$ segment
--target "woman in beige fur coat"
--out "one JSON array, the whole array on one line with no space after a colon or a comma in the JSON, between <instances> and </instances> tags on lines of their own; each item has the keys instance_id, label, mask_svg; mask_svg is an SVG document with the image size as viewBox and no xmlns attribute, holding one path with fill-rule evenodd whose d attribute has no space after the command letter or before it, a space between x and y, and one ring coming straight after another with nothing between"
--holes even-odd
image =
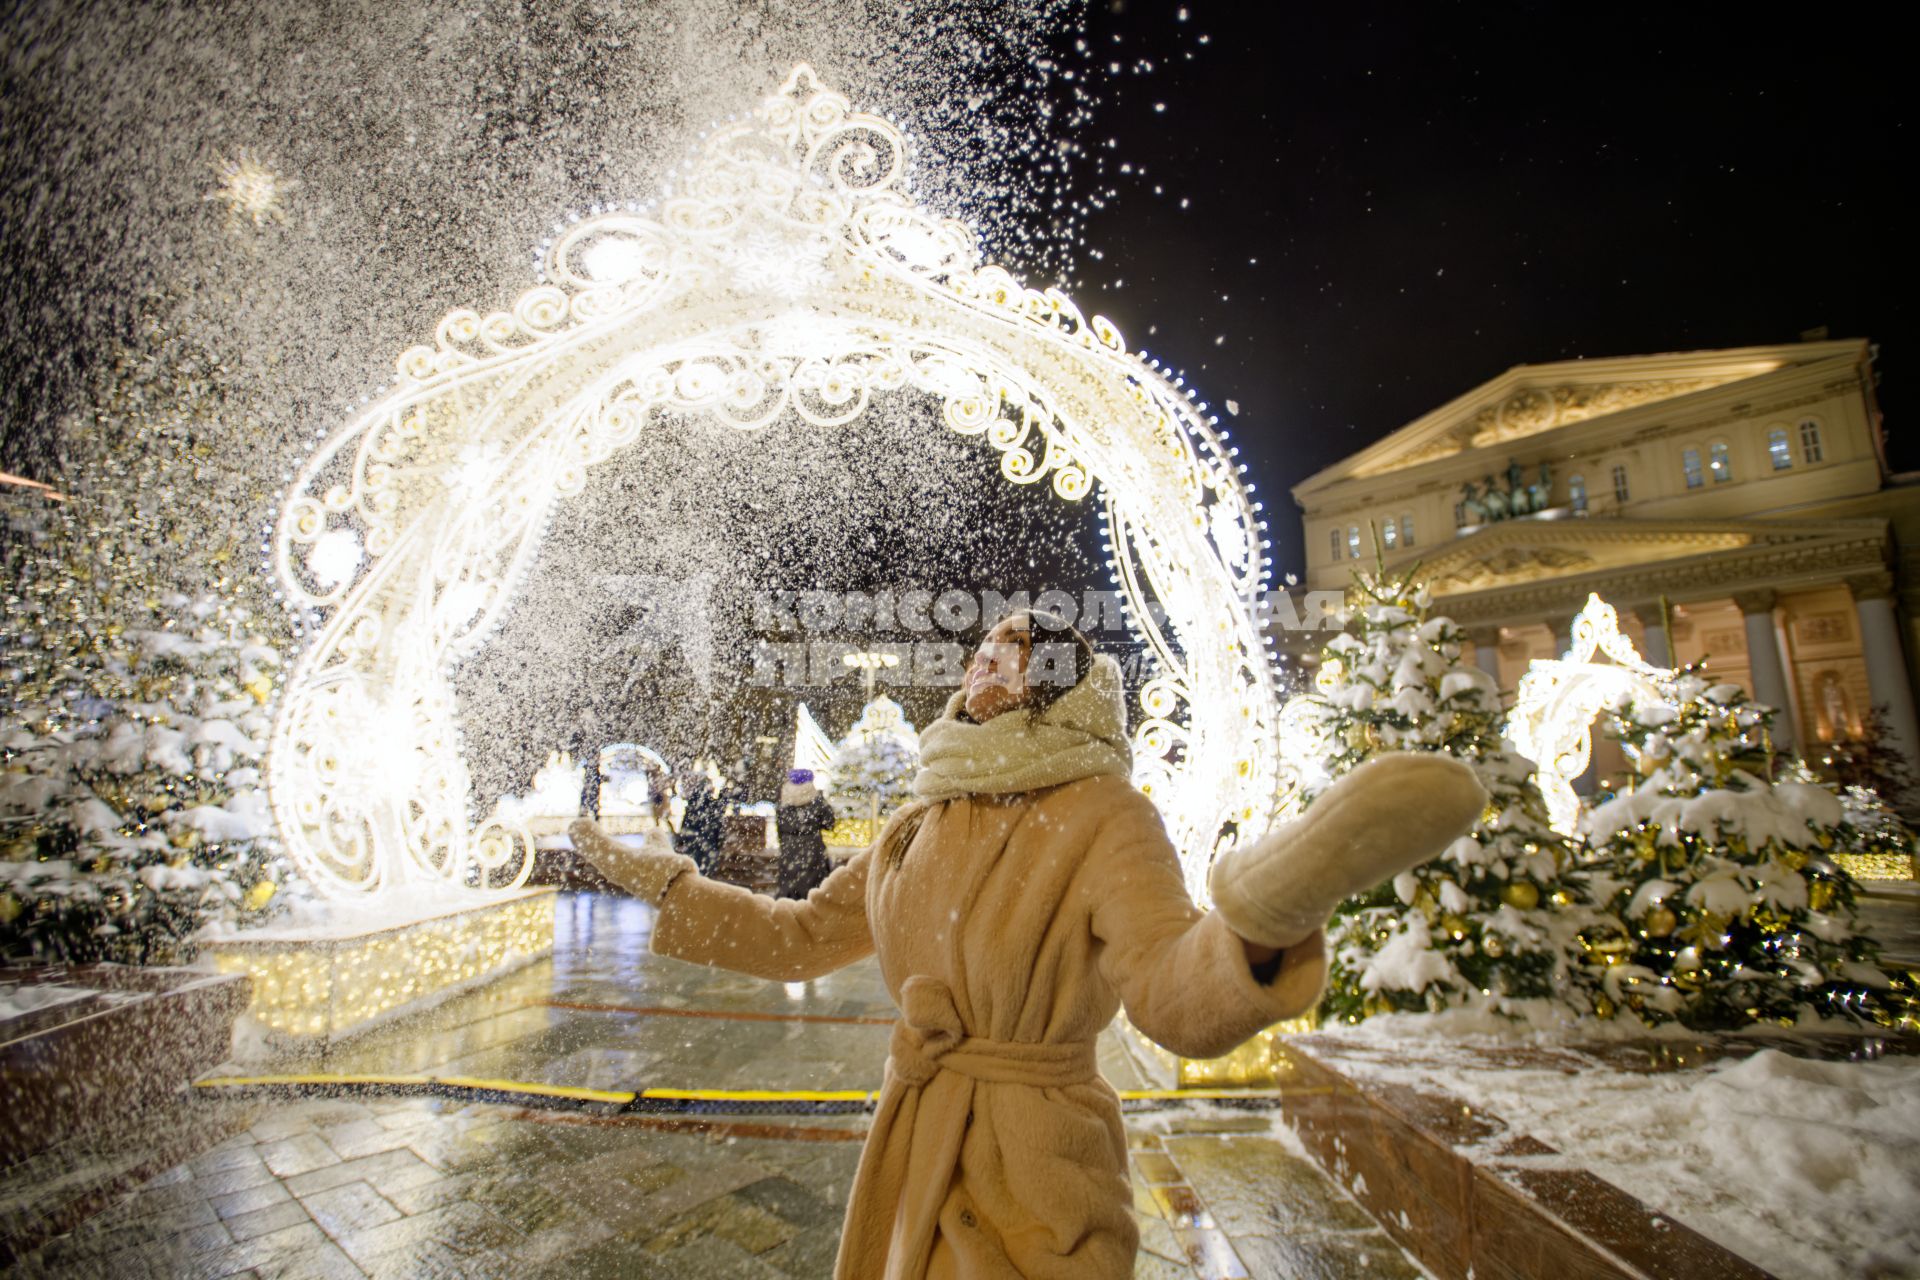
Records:
<instances>
[{"instance_id":1,"label":"woman in beige fur coat","mask_svg":"<svg viewBox=\"0 0 1920 1280\"><path fill-rule=\"evenodd\" d=\"M688 859L619 845L582 819L574 839L610 879L660 907L652 943L655 953L783 981L810 979L875 953L898 1011L879 1101L851 1194L834 1275L840 1280L1032 1277L1097 1280L1132 1276L1137 1244L1119 1099L1095 1068L1095 1039L1123 1006L1135 1027L1177 1054L1219 1056L1261 1028L1312 1007L1326 972L1321 926L1337 902L1439 851L1470 824L1486 797L1466 766L1439 756L1392 756L1356 770L1320 797L1302 819L1216 860L1213 912L1195 909L1156 808L1132 783L1120 669L1057 619L1023 613L994 628L943 715L923 732L915 801L894 816L872 848L853 857L802 901L777 901L699 876ZM1027 678L1036 617L1070 653L1071 686Z\"/></svg>"}]
</instances>

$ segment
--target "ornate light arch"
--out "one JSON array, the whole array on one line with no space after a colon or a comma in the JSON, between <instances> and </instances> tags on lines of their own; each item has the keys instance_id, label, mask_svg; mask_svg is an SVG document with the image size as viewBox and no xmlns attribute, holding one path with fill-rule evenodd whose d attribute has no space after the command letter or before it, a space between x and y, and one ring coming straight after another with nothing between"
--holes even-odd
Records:
<instances>
[{"instance_id":1,"label":"ornate light arch","mask_svg":"<svg viewBox=\"0 0 1920 1280\"><path fill-rule=\"evenodd\" d=\"M1505 733L1520 754L1536 762L1537 778L1553 829L1566 837L1575 834L1580 804L1571 784L1586 770L1591 758L1591 726L1599 713L1624 699L1664 700L1673 673L1647 664L1619 628L1617 612L1596 594L1592 594L1572 623L1570 649L1559 660L1535 660L1518 685ZM1606 655L1611 664L1594 661L1597 653Z\"/></svg>"},{"instance_id":2,"label":"ornate light arch","mask_svg":"<svg viewBox=\"0 0 1920 1280\"><path fill-rule=\"evenodd\" d=\"M755 112L712 132L657 208L634 205L577 215L537 250L538 283L505 312L450 312L429 343L403 353L394 389L319 444L292 482L269 545L290 604L313 621L315 637L291 671L272 732L267 778L280 830L294 858L321 888L339 894L420 882L482 891L519 885L532 865L528 832L472 813L451 673L495 631L534 559L558 500L583 488L589 468L642 439L655 409L704 411L748 431L790 412L824 428L855 422L875 394L908 387L940 397L946 425L996 448L1004 477L1078 501L1100 484L1113 574L1156 669L1140 694L1136 782L1156 797L1198 892L1215 846L1237 828L1269 819L1277 784L1276 679L1254 616L1270 570L1263 522L1221 430L1187 389L1056 289L1034 290L983 259L971 229L910 201L907 138L884 118L858 113L801 64Z\"/></svg>"}]
</instances>

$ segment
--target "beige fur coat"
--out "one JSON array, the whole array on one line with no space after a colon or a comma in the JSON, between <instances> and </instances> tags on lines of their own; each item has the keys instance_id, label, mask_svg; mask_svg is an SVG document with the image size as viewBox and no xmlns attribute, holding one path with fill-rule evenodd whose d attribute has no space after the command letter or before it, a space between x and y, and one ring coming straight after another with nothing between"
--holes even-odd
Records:
<instances>
[{"instance_id":1,"label":"beige fur coat","mask_svg":"<svg viewBox=\"0 0 1920 1280\"><path fill-rule=\"evenodd\" d=\"M896 867L888 856L889 834L841 867L803 901L776 901L687 873L672 881L651 944L657 953L779 980L810 979L876 952L885 982L899 1008L881 1097L851 1194L835 1275L840 1280L1031 1277L1049 1280L1114 1280L1132 1275L1136 1243L1119 1100L1095 1066L1095 1039L1123 1005L1135 1026L1174 1052L1195 1058L1220 1055L1270 1023L1299 1014L1317 1000L1326 968L1321 934L1287 951L1270 985L1255 980L1239 940L1218 916L1194 908L1156 808L1123 777L1105 774L1018 794L963 796L904 810L888 833L918 824Z\"/></svg>"}]
</instances>

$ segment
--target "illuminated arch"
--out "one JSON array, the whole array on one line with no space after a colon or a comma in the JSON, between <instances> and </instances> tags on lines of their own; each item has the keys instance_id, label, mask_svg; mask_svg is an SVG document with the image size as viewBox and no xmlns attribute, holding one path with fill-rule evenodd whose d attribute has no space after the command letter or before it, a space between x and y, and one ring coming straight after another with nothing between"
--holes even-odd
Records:
<instances>
[{"instance_id":1,"label":"illuminated arch","mask_svg":"<svg viewBox=\"0 0 1920 1280\"><path fill-rule=\"evenodd\" d=\"M1586 770L1591 758L1591 725L1599 713L1625 699L1637 701L1668 701L1672 672L1647 664L1620 630L1615 609L1594 593L1574 620L1570 650L1558 660L1535 660L1520 681L1505 733L1520 754L1536 762L1537 778L1553 829L1566 837L1575 834L1580 804L1571 784ZM1596 653L1604 653L1613 664L1594 662Z\"/></svg>"},{"instance_id":2,"label":"illuminated arch","mask_svg":"<svg viewBox=\"0 0 1920 1280\"><path fill-rule=\"evenodd\" d=\"M991 444L1007 479L1078 500L1100 484L1112 571L1156 669L1140 695L1136 781L1157 799L1197 892L1222 836L1270 818L1277 781L1276 681L1255 616L1269 571L1263 520L1217 423L1175 377L1126 347L1112 324L983 261L971 230L911 203L907 139L885 119L855 112L802 64L756 111L711 133L658 206L599 208L573 218L536 252L538 283L507 312L451 312L428 344L403 354L395 387L322 442L293 480L268 546L291 606L315 628L277 707L268 763L269 792L287 849L322 890L339 894L413 882L491 890L523 882L533 858L527 831L472 815L451 675L497 628L535 557L558 500L581 489L592 466L643 439L654 410L701 411L748 431L789 412L825 428L856 422L874 395L906 387L939 397L948 427Z\"/></svg>"}]
</instances>

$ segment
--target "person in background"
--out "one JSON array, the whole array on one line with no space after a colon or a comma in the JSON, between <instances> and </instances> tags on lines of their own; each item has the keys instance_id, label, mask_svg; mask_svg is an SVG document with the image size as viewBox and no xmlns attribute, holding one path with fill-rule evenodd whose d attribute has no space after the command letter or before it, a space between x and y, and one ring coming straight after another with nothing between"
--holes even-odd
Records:
<instances>
[{"instance_id":1,"label":"person in background","mask_svg":"<svg viewBox=\"0 0 1920 1280\"><path fill-rule=\"evenodd\" d=\"M832 865L825 851L824 832L836 822L836 814L815 785L813 771L796 768L789 772L779 794L776 816L776 826L779 854L776 896L782 898L803 898L831 872Z\"/></svg>"},{"instance_id":2,"label":"person in background","mask_svg":"<svg viewBox=\"0 0 1920 1280\"><path fill-rule=\"evenodd\" d=\"M743 758L729 769L726 782L719 796L726 813L737 813L750 802L747 779L748 773L746 760Z\"/></svg>"},{"instance_id":3,"label":"person in background","mask_svg":"<svg viewBox=\"0 0 1920 1280\"><path fill-rule=\"evenodd\" d=\"M724 809L708 775L695 771L685 776L680 785L685 804L680 830L675 841L676 851L692 859L702 874L708 872L721 847L723 829Z\"/></svg>"},{"instance_id":4,"label":"person in background","mask_svg":"<svg viewBox=\"0 0 1920 1280\"><path fill-rule=\"evenodd\" d=\"M581 811L584 816L597 819L600 812L600 794L603 780L599 748L591 745L585 737L576 737L573 744L573 757L582 769Z\"/></svg>"}]
</instances>

